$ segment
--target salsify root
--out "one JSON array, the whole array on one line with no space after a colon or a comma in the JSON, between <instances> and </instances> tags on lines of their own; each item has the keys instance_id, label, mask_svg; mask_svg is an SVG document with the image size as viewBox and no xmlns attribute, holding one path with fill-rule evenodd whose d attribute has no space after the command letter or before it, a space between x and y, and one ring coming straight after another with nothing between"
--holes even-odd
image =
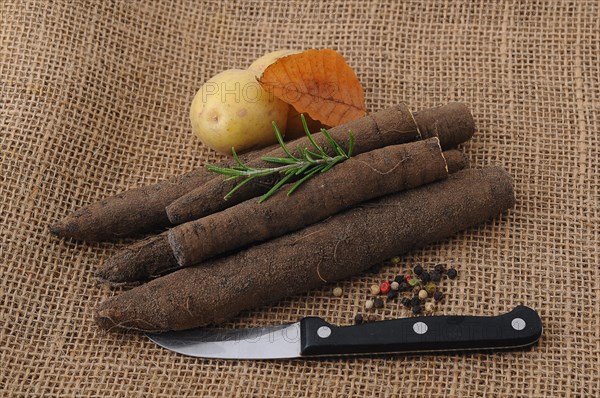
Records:
<instances>
[{"instance_id":1,"label":"salsify root","mask_svg":"<svg viewBox=\"0 0 600 398\"><path fill-rule=\"evenodd\" d=\"M97 241L114 240L172 225L165 210L169 204L218 177L203 166L185 174L151 185L132 189L83 207L60 221L50 226L50 232L61 237L87 241ZM439 138L444 149L450 148L470 138L474 131L474 124L471 114L464 104L452 103L447 105L418 112L411 116L405 105L395 106L330 130L339 136L347 140L348 130L365 132L369 139L360 139L373 149L388 145L397 144L435 136ZM243 162L247 163L275 150L279 146L273 146L239 156ZM224 166L232 165L231 160L219 163ZM297 141L292 141L287 144L293 148ZM219 194L216 198L221 201L224 195ZM175 223L183 223L183 218ZM244 200L238 196L237 201Z\"/></svg>"},{"instance_id":2,"label":"salsify root","mask_svg":"<svg viewBox=\"0 0 600 398\"><path fill-rule=\"evenodd\" d=\"M437 137L422 141L385 147L353 157L334 167L326 173L320 174L308 180L289 197L285 186L266 202L258 204L256 198L251 199L212 215L177 226L162 234L134 244L108 259L98 270L96 274L101 281L112 283L131 283L140 281L172 271L177 268L191 266L216 255L279 236L317 222L345 209L378 197L423 185L447 177L449 169L453 172L467 165L466 157L459 151L453 150L442 152ZM170 244L165 244L166 238Z\"/></svg>"},{"instance_id":3,"label":"salsify root","mask_svg":"<svg viewBox=\"0 0 600 398\"><path fill-rule=\"evenodd\" d=\"M385 109L344 125L329 130L331 137L343 147L347 149L349 129L355 138L354 153L358 154L391 145L395 145L432 137L438 137L443 149L454 146L467 140L473 135L474 129L473 118L464 104L455 103L425 111L413 115L404 104ZM217 175L214 179L198 187L171 203L166 209L169 220L174 224L180 224L207 216L254 197L264 195L276 181L272 176L258 178L245 185L226 201L225 196L237 185L238 181L224 181L222 176ZM313 147L307 136L294 141L287 146L291 151L295 148ZM335 154L326 138L321 134L315 134L314 138L331 156ZM249 167L262 168L268 167L272 164L258 158L248 163ZM280 147L265 155L271 157L280 157L286 155ZM294 155L299 155L295 150Z\"/></svg>"},{"instance_id":4,"label":"salsify root","mask_svg":"<svg viewBox=\"0 0 600 398\"><path fill-rule=\"evenodd\" d=\"M460 231L477 225L512 207L514 203L512 179L501 167L461 170L441 181L401 193L390 195L344 212L301 230L243 250L231 255L210 260L201 265L182 269L110 298L97 307L96 322L105 329L132 329L146 331L180 330L226 321L243 310L260 306L317 287L323 283L348 278L388 258L451 236Z\"/></svg>"}]
</instances>

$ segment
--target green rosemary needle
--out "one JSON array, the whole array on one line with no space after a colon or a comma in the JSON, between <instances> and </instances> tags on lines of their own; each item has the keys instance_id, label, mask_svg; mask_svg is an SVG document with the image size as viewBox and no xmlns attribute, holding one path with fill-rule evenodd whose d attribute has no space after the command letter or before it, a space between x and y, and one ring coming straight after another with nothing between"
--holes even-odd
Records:
<instances>
[{"instance_id":1,"label":"green rosemary needle","mask_svg":"<svg viewBox=\"0 0 600 398\"><path fill-rule=\"evenodd\" d=\"M308 128L304 115L301 115L302 125L313 149L296 147L297 156L293 155L284 142L281 133L274 121L273 126L278 141L287 157L271 157L267 156L260 158L264 161L281 165L267 168L252 168L242 163L233 147L232 154L236 165L232 167L220 167L213 165L207 165L207 170L227 176L226 181L242 179L224 198L228 199L243 186L256 178L276 174L284 176L260 198L259 203L263 202L291 179L297 178L296 182L288 191L288 196L292 194L300 185L318 173L326 172L336 165L352 156L354 145L354 138L350 130L347 152L334 140L326 129L321 129L321 133L325 136L336 155L331 157L314 139Z\"/></svg>"}]
</instances>

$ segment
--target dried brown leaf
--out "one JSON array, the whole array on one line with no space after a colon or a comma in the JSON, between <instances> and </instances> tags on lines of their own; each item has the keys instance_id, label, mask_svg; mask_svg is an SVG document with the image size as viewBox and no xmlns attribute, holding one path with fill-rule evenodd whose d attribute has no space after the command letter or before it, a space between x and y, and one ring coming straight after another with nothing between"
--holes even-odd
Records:
<instances>
[{"instance_id":1,"label":"dried brown leaf","mask_svg":"<svg viewBox=\"0 0 600 398\"><path fill-rule=\"evenodd\" d=\"M365 113L364 92L355 73L339 53L330 49L317 50L313 49L298 54L294 54L281 58L265 69L259 81L264 89L294 107L298 112L307 114L312 118L328 126L336 126L363 117Z\"/></svg>"}]
</instances>

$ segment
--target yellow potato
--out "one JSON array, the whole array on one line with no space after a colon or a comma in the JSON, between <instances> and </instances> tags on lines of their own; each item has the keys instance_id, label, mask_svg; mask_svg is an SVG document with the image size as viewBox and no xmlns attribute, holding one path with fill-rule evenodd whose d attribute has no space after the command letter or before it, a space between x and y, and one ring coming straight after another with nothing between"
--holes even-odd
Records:
<instances>
[{"instance_id":1,"label":"yellow potato","mask_svg":"<svg viewBox=\"0 0 600 398\"><path fill-rule=\"evenodd\" d=\"M256 72L256 76L260 77L266 68L273 63L278 59L284 57L288 55L295 54L301 52L298 50L294 50L285 49L281 50L278 50L264 55L253 62L248 68L250 70Z\"/></svg>"},{"instance_id":2,"label":"yellow potato","mask_svg":"<svg viewBox=\"0 0 600 398\"><path fill-rule=\"evenodd\" d=\"M276 142L276 137L271 123L275 121L282 134L285 134L289 105L273 96L264 90L256 80L254 71L231 69L218 74L206 82L195 95L190 108L190 117L193 131L205 145L221 153L231 155L232 146L239 153L253 149L267 146Z\"/></svg>"}]
</instances>

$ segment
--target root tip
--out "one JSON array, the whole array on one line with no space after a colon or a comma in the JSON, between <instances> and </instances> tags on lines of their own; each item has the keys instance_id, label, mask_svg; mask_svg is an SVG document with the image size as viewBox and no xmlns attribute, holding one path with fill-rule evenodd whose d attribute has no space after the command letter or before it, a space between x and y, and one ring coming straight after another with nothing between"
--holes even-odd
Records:
<instances>
[{"instance_id":1,"label":"root tip","mask_svg":"<svg viewBox=\"0 0 600 398\"><path fill-rule=\"evenodd\" d=\"M132 280L126 276L120 274L120 273L112 271L111 267L105 267L103 266L94 272L94 276L98 284L102 285L106 284L110 286L116 287L123 286L137 286L140 282L136 280Z\"/></svg>"},{"instance_id":2,"label":"root tip","mask_svg":"<svg viewBox=\"0 0 600 398\"><path fill-rule=\"evenodd\" d=\"M168 219L171 224L176 225L180 224L181 218L178 212L174 206L170 205L166 207L165 211Z\"/></svg>"},{"instance_id":3,"label":"root tip","mask_svg":"<svg viewBox=\"0 0 600 398\"><path fill-rule=\"evenodd\" d=\"M101 303L96 311L94 318L95 323L101 328L107 330L115 327L118 325L114 321L114 317L110 308L106 307L105 303Z\"/></svg>"},{"instance_id":4,"label":"root tip","mask_svg":"<svg viewBox=\"0 0 600 398\"><path fill-rule=\"evenodd\" d=\"M66 228L64 223L62 222L58 222L49 226L49 231L52 235L59 236L64 236L65 234Z\"/></svg>"}]
</instances>

